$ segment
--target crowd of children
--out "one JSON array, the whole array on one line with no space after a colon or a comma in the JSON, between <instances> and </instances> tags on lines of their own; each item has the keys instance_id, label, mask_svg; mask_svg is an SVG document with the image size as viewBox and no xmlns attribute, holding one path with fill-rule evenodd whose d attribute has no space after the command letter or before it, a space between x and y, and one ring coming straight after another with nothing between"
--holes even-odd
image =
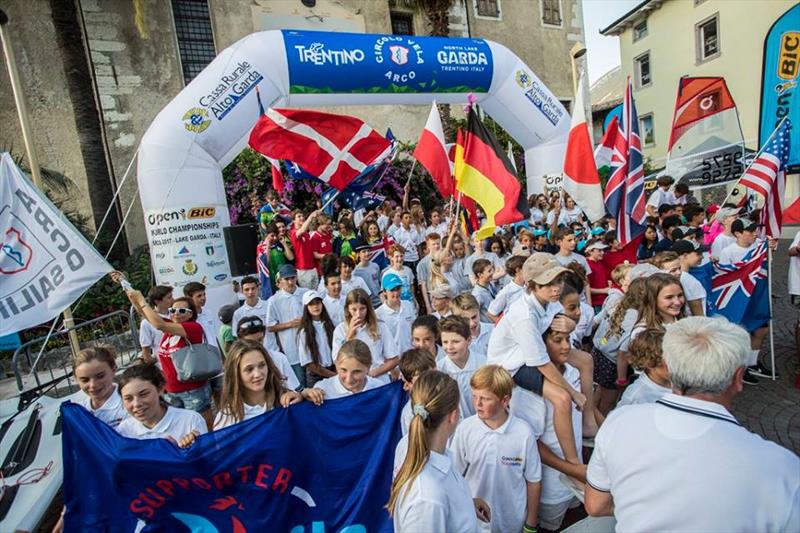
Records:
<instances>
[{"instance_id":1,"label":"crowd of children","mask_svg":"<svg viewBox=\"0 0 800 533\"><path fill-rule=\"evenodd\" d=\"M690 269L709 260L737 261L756 244L755 226L730 205L706 212L669 191L665 180L648 204L650 223L641 244L621 248L610 217L590 224L567 195L531 197L531 218L484 240L466 235L446 209L433 209L427 226L419 203L338 217L338 232L331 232L332 220L320 211L287 213L272 194L260 217L265 242L259 248L269 265L269 278L244 277L239 283L242 301L210 313L205 307L205 287L196 282L183 287L184 296L174 297L172 288L157 285L145 296L135 289L126 293L141 318L142 363L128 367L114 385L115 359L110 347L85 349L75 362L75 373L86 398L84 406L128 438L171 438L178 446L189 446L198 435L303 401L319 404L401 380L410 397L401 414L402 439L396 451L395 478L387 508L398 531L474 531L479 521L492 532L558 530L568 509L576 506L575 489L587 480L583 454L610 412L619 406L655 402L671 390L670 374L660 354L665 328L687 316L705 315L706 293ZM208 382L181 382L170 356L188 344L217 344L224 360L224 373ZM752 335L752 355L744 382L754 383L769 371L757 361L763 334L759 329ZM272 284L269 299L262 300L262 282Z\"/></svg>"}]
</instances>

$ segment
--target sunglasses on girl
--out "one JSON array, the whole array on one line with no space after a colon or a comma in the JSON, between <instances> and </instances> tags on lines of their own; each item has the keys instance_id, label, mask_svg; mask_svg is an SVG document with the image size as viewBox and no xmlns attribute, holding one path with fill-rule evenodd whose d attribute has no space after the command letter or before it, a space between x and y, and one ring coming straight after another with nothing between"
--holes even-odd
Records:
<instances>
[{"instance_id":1,"label":"sunglasses on girl","mask_svg":"<svg viewBox=\"0 0 800 533\"><path fill-rule=\"evenodd\" d=\"M175 314L182 315L187 314L192 312L191 309L187 308L177 308L171 307L167 310L169 314Z\"/></svg>"}]
</instances>

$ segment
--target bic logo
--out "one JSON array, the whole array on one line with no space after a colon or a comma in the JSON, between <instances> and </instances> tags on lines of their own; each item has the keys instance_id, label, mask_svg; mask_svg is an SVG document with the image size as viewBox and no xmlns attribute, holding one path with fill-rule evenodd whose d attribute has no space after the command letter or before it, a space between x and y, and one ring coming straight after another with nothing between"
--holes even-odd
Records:
<instances>
[{"instance_id":1,"label":"bic logo","mask_svg":"<svg viewBox=\"0 0 800 533\"><path fill-rule=\"evenodd\" d=\"M213 218L215 214L215 207L194 207L188 210L187 219Z\"/></svg>"},{"instance_id":2,"label":"bic logo","mask_svg":"<svg viewBox=\"0 0 800 533\"><path fill-rule=\"evenodd\" d=\"M781 42L780 54L778 62L778 70L777 74L781 79L788 80L794 80L798 75L798 68L800 65L800 32L787 32L782 35Z\"/></svg>"}]
</instances>

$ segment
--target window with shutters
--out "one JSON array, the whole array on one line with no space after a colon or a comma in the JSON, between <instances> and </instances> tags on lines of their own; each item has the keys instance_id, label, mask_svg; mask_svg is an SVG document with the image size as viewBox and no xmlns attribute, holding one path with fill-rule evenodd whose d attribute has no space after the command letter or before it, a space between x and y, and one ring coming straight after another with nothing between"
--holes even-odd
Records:
<instances>
[{"instance_id":1,"label":"window with shutters","mask_svg":"<svg viewBox=\"0 0 800 533\"><path fill-rule=\"evenodd\" d=\"M207 0L172 0L172 12L184 81L186 85L203 70L216 56L214 39Z\"/></svg>"},{"instance_id":2,"label":"window with shutters","mask_svg":"<svg viewBox=\"0 0 800 533\"><path fill-rule=\"evenodd\" d=\"M562 27L561 0L540 0L540 3L542 11L542 21L544 25Z\"/></svg>"},{"instance_id":3,"label":"window with shutters","mask_svg":"<svg viewBox=\"0 0 800 533\"><path fill-rule=\"evenodd\" d=\"M473 0L473 5L476 17L484 18L497 19L501 19L501 11L500 0Z\"/></svg>"}]
</instances>

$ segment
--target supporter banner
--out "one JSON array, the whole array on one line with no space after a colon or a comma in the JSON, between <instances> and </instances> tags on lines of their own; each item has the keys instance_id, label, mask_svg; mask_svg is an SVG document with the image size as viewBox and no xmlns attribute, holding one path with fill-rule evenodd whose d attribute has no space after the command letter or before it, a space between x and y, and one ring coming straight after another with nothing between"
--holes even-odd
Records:
<instances>
[{"instance_id":1,"label":"supporter banner","mask_svg":"<svg viewBox=\"0 0 800 533\"><path fill-rule=\"evenodd\" d=\"M230 271L222 228L227 225L227 207L223 205L188 205L184 207L175 207L167 209L148 210L145 214L148 225L148 241L152 258L158 266L154 269L157 284L179 287L193 281L198 281L209 287L216 287L230 280Z\"/></svg>"},{"instance_id":2,"label":"supporter banner","mask_svg":"<svg viewBox=\"0 0 800 533\"><path fill-rule=\"evenodd\" d=\"M394 450L400 436L399 418L406 396L398 383L350 397L327 401L320 407L304 402L201 437L185 451L166 439L134 440L124 438L78 405L68 403L62 406L65 514L65 531L174 531L231 532L356 533L391 531L391 521L384 507L389 498Z\"/></svg>"},{"instance_id":3,"label":"supporter banner","mask_svg":"<svg viewBox=\"0 0 800 533\"><path fill-rule=\"evenodd\" d=\"M282 30L289 70L290 92L295 94L316 93L441 93L488 92L493 76L492 53L486 41L476 39L420 38L403 35L376 35L347 33Z\"/></svg>"},{"instance_id":4,"label":"supporter banner","mask_svg":"<svg viewBox=\"0 0 800 533\"><path fill-rule=\"evenodd\" d=\"M48 199L25 178L8 153L3 153L0 162L0 261L0 335L12 333L40 324L53 318L60 313L112 268Z\"/></svg>"},{"instance_id":5,"label":"supporter banner","mask_svg":"<svg viewBox=\"0 0 800 533\"><path fill-rule=\"evenodd\" d=\"M782 118L786 116L795 124L800 124L800 100L798 82L800 78L800 4L796 4L782 15L773 25L767 35L764 44L761 113L759 133L759 146L764 145ZM795 128L791 133L790 158L788 164L789 173L800 172L800 128Z\"/></svg>"}]
</instances>

